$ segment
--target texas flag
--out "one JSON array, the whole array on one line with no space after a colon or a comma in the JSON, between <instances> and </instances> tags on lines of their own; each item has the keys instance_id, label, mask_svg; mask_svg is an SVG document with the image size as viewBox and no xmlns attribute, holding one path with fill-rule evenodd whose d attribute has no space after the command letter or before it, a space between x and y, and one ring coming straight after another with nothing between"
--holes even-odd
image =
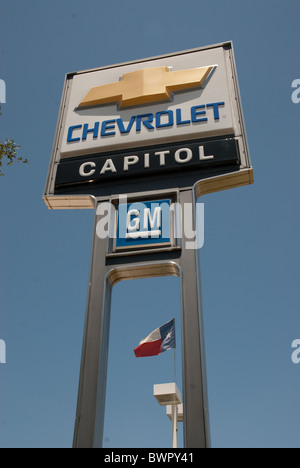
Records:
<instances>
[{"instance_id":1,"label":"texas flag","mask_svg":"<svg viewBox=\"0 0 300 468\"><path fill-rule=\"evenodd\" d=\"M139 343L138 347L135 348L134 351L136 357L145 357L158 355L166 351L171 349L176 348L175 333L175 319L172 320L155 330L149 335Z\"/></svg>"}]
</instances>

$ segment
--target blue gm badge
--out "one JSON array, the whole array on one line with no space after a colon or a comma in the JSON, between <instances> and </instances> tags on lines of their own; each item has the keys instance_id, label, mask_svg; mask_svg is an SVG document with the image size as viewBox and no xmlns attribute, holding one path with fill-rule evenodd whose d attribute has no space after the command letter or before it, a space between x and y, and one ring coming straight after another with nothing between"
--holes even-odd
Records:
<instances>
[{"instance_id":1,"label":"blue gm badge","mask_svg":"<svg viewBox=\"0 0 300 468\"><path fill-rule=\"evenodd\" d=\"M171 246L172 241L171 236L171 202L168 198L164 200L160 200L140 202L136 202L129 204L120 204L118 208L117 237L116 235L116 250L125 249L133 250L134 249L139 249Z\"/></svg>"}]
</instances>

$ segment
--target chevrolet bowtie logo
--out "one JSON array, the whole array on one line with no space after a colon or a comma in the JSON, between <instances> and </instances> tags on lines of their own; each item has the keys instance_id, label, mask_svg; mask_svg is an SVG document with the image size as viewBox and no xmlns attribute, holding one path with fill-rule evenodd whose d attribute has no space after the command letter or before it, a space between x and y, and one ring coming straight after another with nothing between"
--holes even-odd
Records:
<instances>
[{"instance_id":1,"label":"chevrolet bowtie logo","mask_svg":"<svg viewBox=\"0 0 300 468\"><path fill-rule=\"evenodd\" d=\"M189 89L202 87L206 80L208 78L215 66L206 67L176 71L172 71L167 67L161 67L145 69L125 74L121 77L120 81L92 88L80 104L78 108L109 104L119 102L120 108L151 103L171 99L171 93Z\"/></svg>"}]
</instances>

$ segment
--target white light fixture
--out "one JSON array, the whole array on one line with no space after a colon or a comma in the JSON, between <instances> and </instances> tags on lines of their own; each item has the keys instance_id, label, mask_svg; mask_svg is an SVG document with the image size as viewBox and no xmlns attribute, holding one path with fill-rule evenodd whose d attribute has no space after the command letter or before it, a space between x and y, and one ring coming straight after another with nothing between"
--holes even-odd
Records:
<instances>
[{"instance_id":1,"label":"white light fixture","mask_svg":"<svg viewBox=\"0 0 300 468\"><path fill-rule=\"evenodd\" d=\"M178 406L177 404L177 422L183 422L183 404L179 404ZM166 413L170 420L172 421L172 405L167 405L166 408Z\"/></svg>"},{"instance_id":2,"label":"white light fixture","mask_svg":"<svg viewBox=\"0 0 300 468\"><path fill-rule=\"evenodd\" d=\"M173 405L177 405L181 403L182 402L181 398L181 394L176 384L174 383L169 383L165 384L162 384L154 385L154 395L156 399L161 406Z\"/></svg>"},{"instance_id":3,"label":"white light fixture","mask_svg":"<svg viewBox=\"0 0 300 468\"><path fill-rule=\"evenodd\" d=\"M163 384L154 385L154 395L159 404L167 407L167 415L171 419L172 423L172 447L177 449L177 431L178 413L179 407L182 407L181 394L176 384L177 383L169 383ZM183 407L180 412L183 414ZM168 411L171 411L169 416Z\"/></svg>"}]
</instances>

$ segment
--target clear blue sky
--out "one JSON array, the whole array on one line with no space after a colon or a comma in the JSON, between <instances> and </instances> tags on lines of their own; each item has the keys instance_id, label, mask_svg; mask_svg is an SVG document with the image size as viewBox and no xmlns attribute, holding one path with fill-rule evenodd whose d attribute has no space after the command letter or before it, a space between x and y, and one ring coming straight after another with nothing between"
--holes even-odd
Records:
<instances>
[{"instance_id":1,"label":"clear blue sky","mask_svg":"<svg viewBox=\"0 0 300 468\"><path fill-rule=\"evenodd\" d=\"M251 157L255 172L255 185L209 195L201 200L205 205L205 243L200 252L201 259L212 447L300 447L299 424L300 367L291 362L291 341L300 338L299 287L300 270L299 239L299 187L300 106L291 102L291 82L300 77L298 36L300 7L299 0L202 0L154 0L147 2L139 0L51 0L0 0L0 78L7 83L7 99L0 122L0 139L12 138L22 145L22 153L31 163L8 168L0 179L1 248L0 279L0 336L7 344L7 365L0 364L0 447L71 447L73 434L93 228L93 211L48 211L42 198L56 124L65 73L108 65L233 40ZM179 282L175 277L119 284L114 290L109 361L108 392L104 439L105 447L169 447L171 443L171 424L152 396L152 385L173 380L173 353L137 361L132 349L151 331L175 316L177 320L177 341L180 342ZM178 372L180 380L180 351L178 347Z\"/></svg>"}]
</instances>

